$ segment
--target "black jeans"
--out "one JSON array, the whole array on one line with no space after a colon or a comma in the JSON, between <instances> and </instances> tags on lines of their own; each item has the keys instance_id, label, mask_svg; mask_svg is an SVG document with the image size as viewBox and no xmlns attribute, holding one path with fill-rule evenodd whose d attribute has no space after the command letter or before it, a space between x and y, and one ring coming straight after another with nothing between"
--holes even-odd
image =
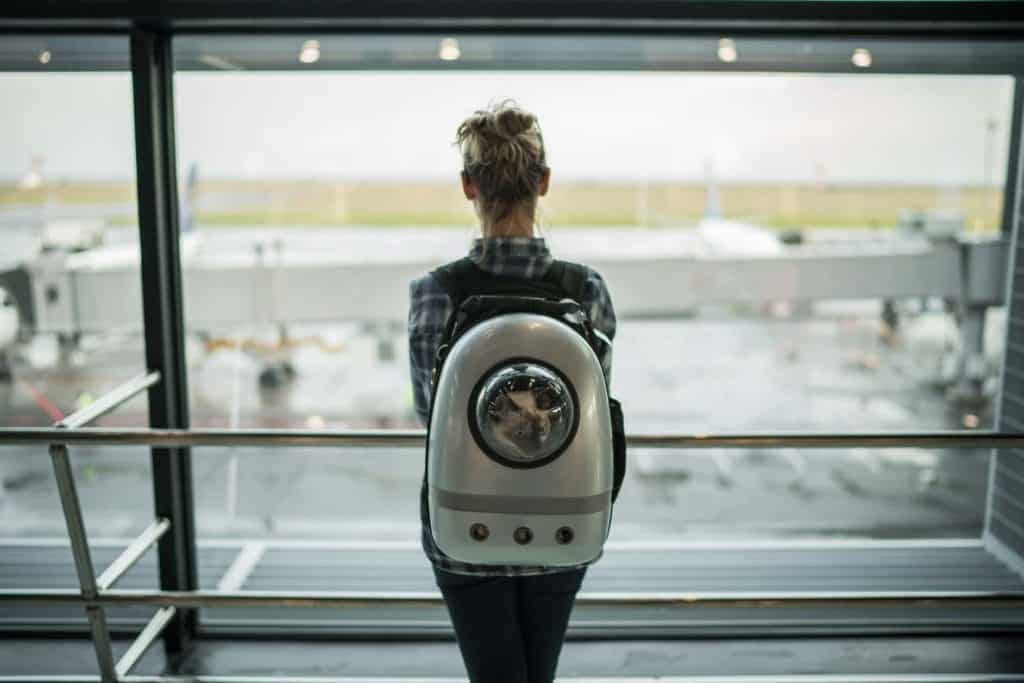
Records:
<instances>
[{"instance_id":1,"label":"black jeans","mask_svg":"<svg viewBox=\"0 0 1024 683\"><path fill-rule=\"evenodd\" d=\"M434 567L436 582L444 597L471 683L549 683L553 681L569 618L575 598L586 572L586 568L536 576L508 577L469 576L444 571Z\"/></svg>"}]
</instances>

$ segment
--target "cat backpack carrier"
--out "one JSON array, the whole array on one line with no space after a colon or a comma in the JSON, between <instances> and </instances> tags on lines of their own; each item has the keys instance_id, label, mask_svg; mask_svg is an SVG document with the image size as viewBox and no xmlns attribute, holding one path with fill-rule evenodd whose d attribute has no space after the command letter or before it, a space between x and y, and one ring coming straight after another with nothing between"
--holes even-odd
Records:
<instances>
[{"instance_id":1,"label":"cat backpack carrier","mask_svg":"<svg viewBox=\"0 0 1024 683\"><path fill-rule=\"evenodd\" d=\"M608 340L594 331L579 302L585 271L581 266L556 260L543 280L491 275L466 258L434 271L455 306L435 367L427 443L424 502L433 540L443 553L456 560L473 564L567 566L587 564L599 558L609 531L613 501L624 475L625 459L621 409L610 397L598 353L609 358Z\"/></svg>"}]
</instances>

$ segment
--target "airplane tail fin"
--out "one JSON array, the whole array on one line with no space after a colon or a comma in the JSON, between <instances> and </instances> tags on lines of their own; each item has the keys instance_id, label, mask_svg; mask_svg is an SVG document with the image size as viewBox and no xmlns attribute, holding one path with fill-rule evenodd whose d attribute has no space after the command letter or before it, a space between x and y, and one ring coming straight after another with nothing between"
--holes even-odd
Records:
<instances>
[{"instance_id":1,"label":"airplane tail fin","mask_svg":"<svg viewBox=\"0 0 1024 683\"><path fill-rule=\"evenodd\" d=\"M189 234L195 230L195 205L197 196L198 174L198 162L194 162L190 165L187 177L186 182L181 195L179 217L182 235Z\"/></svg>"}]
</instances>

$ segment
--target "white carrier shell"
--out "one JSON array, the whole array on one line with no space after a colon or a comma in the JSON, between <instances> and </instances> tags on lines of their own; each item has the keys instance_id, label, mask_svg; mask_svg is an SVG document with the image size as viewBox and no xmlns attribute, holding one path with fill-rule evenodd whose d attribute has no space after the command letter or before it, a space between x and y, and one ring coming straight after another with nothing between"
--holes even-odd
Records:
<instances>
[{"instance_id":1,"label":"white carrier shell","mask_svg":"<svg viewBox=\"0 0 1024 683\"><path fill-rule=\"evenodd\" d=\"M599 557L609 530L613 473L612 440L607 390L600 363L585 339L566 325L548 316L519 313L502 315L476 325L454 344L439 375L431 420L428 447L428 500L432 535L442 552L459 561L481 564L567 566L591 562ZM534 362L555 370L571 386L578 424L565 449L546 463L531 467L511 467L484 452L471 427L474 391L495 369L514 361ZM513 535L523 526L531 531L529 543L518 543ZM486 526L486 538L478 541L471 532L474 524ZM563 527L571 529L571 540L565 542L566 533L556 536Z\"/></svg>"}]
</instances>

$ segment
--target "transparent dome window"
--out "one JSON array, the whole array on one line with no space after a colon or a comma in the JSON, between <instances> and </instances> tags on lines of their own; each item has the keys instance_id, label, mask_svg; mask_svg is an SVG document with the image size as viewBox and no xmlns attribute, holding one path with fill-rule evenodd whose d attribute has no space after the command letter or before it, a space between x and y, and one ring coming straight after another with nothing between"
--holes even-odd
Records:
<instances>
[{"instance_id":1,"label":"transparent dome window","mask_svg":"<svg viewBox=\"0 0 1024 683\"><path fill-rule=\"evenodd\" d=\"M489 376L483 383L477 395L475 415L478 434L492 454L513 463L528 464L540 462L557 454L573 436L576 411L573 396L566 382L552 370L536 363L522 362L502 367Z\"/></svg>"}]
</instances>

